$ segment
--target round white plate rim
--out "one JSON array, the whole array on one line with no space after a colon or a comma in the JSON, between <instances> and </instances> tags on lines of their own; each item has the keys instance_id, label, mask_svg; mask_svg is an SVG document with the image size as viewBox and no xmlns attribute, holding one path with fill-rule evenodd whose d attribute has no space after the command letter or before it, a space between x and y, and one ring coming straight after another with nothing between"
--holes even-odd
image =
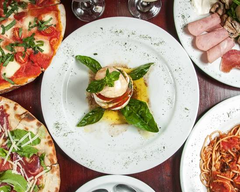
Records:
<instances>
[{"instance_id":1,"label":"round white plate rim","mask_svg":"<svg viewBox=\"0 0 240 192\"><path fill-rule=\"evenodd\" d=\"M228 73L221 72L220 69L217 69L213 71L212 71L211 67L215 65L219 65L221 61L221 59L220 58L210 64L202 63L198 55L200 51L198 50L194 50L193 52L193 48L192 45L189 45L187 37L188 36L184 34L183 30L183 26L181 26L182 22L181 19L184 20L184 19L189 20L190 17L184 15L184 14L186 10L181 10L180 12L179 5L182 3L190 4L192 2L189 0L190 1L180 0L174 0L174 8L173 6L174 12L174 21L177 33L178 36L181 43L191 59L202 71L214 79L218 81L227 85L235 87L240 88L240 78L236 79L233 80L230 75L240 70L234 69ZM208 15L198 15L199 20L201 18L206 16ZM237 44L234 48L235 49L239 49ZM195 10L193 6L191 11ZM179 17L179 14L183 15L181 16L183 17ZM192 35L190 39L193 39ZM208 64L208 67L204 66ZM233 76L237 78L237 75ZM188 22L187 23L191 22L191 20ZM185 22L182 23L186 24Z\"/></svg>"},{"instance_id":2,"label":"round white plate rim","mask_svg":"<svg viewBox=\"0 0 240 192\"><path fill-rule=\"evenodd\" d=\"M99 187L104 188L104 184L113 183L115 184L113 185L121 184L125 184L131 186L140 190L144 192L155 192L152 188L145 183L140 180L129 176L119 175L106 175L94 179L86 183L79 188L76 192L90 192L93 190L99 189Z\"/></svg>"},{"instance_id":3,"label":"round white plate rim","mask_svg":"<svg viewBox=\"0 0 240 192\"><path fill-rule=\"evenodd\" d=\"M189 58L184 50L183 49L181 50L185 55L183 56L186 56L186 60L188 60L190 65L189 67L193 70L194 76L195 79L193 80L195 84L195 94L196 98L193 99L195 99L195 103L193 104L197 105L193 107L194 109L193 113L191 114L193 119L189 124L189 126L184 136L181 141L181 145L183 144L191 130L196 118L197 112L198 112L199 94L198 83L195 71ZM96 22L100 22L103 20L112 20L112 22L116 21L117 20L122 20L127 21L125 20L131 21L144 23L148 25L156 26L152 24L145 21L135 19L131 18L119 17L115 17L113 18L109 18L96 21ZM134 173L146 170L154 167L158 165L159 165L159 163L155 163L155 164L143 169L143 168L137 171L131 172L124 170L123 174L127 174ZM43 102L44 104L44 93L42 90L41 95L41 99L43 114L45 120L47 125L48 125L48 124L45 112ZM166 32L160 28L157 28L161 31L166 35L173 41L178 44L175 44L180 47L180 44L170 35ZM169 158L172 155L182 146L175 147L175 148L172 152L171 150L171 155L166 158L162 160L162 162ZM108 170L107 172L103 171L100 171L88 166L84 165L85 166L89 168L100 172L111 173L113 173ZM77 162L79 163L69 152L64 150L66 154L67 154L73 159ZM42 89L43 91L44 84L44 80L47 73L46 71L43 77ZM63 144L55 140L62 149L63 149ZM92 25L92 23L90 23L84 26L91 25ZM50 126L48 126L50 130L50 134L51 132ZM120 174L115 172L114 172L114 174Z\"/></svg>"},{"instance_id":4,"label":"round white plate rim","mask_svg":"<svg viewBox=\"0 0 240 192\"><path fill-rule=\"evenodd\" d=\"M232 107L232 106L228 104L233 104L234 101L240 101L240 95L237 95L224 100L220 102L207 111L197 122L187 140L184 146L181 157L180 166L180 179L181 187L183 192L194 192L191 190L189 190L184 187L189 185L188 184L190 179L189 178L190 174L188 172L188 179L185 178L186 173L183 170L187 168L184 165L184 161L190 162L189 161L191 160L186 157L189 153L188 152L189 150L196 141L194 142L196 136L195 135L200 132L201 127L207 119L212 117L213 119L213 113L217 114L222 112L221 111L220 109L224 106L228 106L227 107L229 111L224 111L224 115L225 114L230 111L230 107ZM193 154L191 155L195 155L198 156L200 162L200 151L201 150L194 150ZM204 192L207 191L207 190L203 184L202 184L200 179L200 175L196 175L198 178L200 185L205 189ZM240 111L240 107L236 109L239 109L237 117L238 116L240 116ZM216 128L209 133L209 134L216 130L220 130L217 127ZM202 140L204 140L208 134L206 133ZM206 132L208 128L204 128L204 132ZM198 145L202 146L203 142L203 141ZM225 123L224 120L221 124ZM200 171L199 167L196 168ZM229 120L231 119L229 116ZM197 151L199 155L197 155ZM236 121L232 122L235 123L235 122ZM238 124L240 123L239 121ZM230 126L229 129L231 128Z\"/></svg>"}]
</instances>

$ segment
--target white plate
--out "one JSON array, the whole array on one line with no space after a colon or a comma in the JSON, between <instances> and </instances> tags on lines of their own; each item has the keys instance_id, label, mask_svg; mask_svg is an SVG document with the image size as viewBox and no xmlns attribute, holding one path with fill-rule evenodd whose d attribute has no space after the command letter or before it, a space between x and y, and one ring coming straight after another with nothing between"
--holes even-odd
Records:
<instances>
[{"instance_id":1,"label":"white plate","mask_svg":"<svg viewBox=\"0 0 240 192\"><path fill-rule=\"evenodd\" d=\"M198 84L194 68L189 58L184 50L176 40L162 29L148 22L132 18L126 18L118 17L116 18L109 18L96 21L83 26L67 37L62 44L50 67L44 75L42 83L41 98L42 107L44 118L50 132L57 143L63 150L68 155L73 159L84 166L99 172L115 174L129 174L143 171L149 169L158 165L174 154L181 146L189 134L194 124L198 108L199 100ZM155 62L148 74L147 79L149 87L150 107L157 124L162 128L158 134L148 134L141 132L135 127L128 125L110 125L108 122L102 121L84 128L77 128L76 124L89 110L86 98L86 89L88 85L88 69L84 66L75 61L74 56L79 54L91 56L100 62L103 66L116 63L127 65L132 68L150 62Z\"/></svg>"},{"instance_id":2,"label":"white plate","mask_svg":"<svg viewBox=\"0 0 240 192\"><path fill-rule=\"evenodd\" d=\"M105 189L109 191L109 192L113 192L114 185L115 186L119 184L123 184L128 185L136 190L136 191L141 192L154 192L154 190L146 184L139 180L132 177L127 176L115 175L106 175L108 176L103 176L92 180L88 182L79 188L76 192L91 192L94 190L101 189Z\"/></svg>"},{"instance_id":3,"label":"white plate","mask_svg":"<svg viewBox=\"0 0 240 192\"><path fill-rule=\"evenodd\" d=\"M200 159L200 152L205 138L215 130L221 130L222 132L226 132L236 125L240 123L240 96L236 96L222 102L215 106L206 113L197 123L193 129L186 143L183 151L181 160L180 171L181 187L184 192L207 192L206 187L201 183L200 178L200 169L199 165Z\"/></svg>"},{"instance_id":4,"label":"white plate","mask_svg":"<svg viewBox=\"0 0 240 192\"><path fill-rule=\"evenodd\" d=\"M209 16L207 15L198 15L194 9L192 5L190 0L174 0L174 17L175 25L180 41L190 57L193 61L200 69L213 78L225 84L240 88L240 72L238 69L234 69L227 73L220 71L220 66L221 58L218 59L214 62L210 64L202 61L201 58L203 52L196 49L192 46L193 37L187 33L186 34L185 26L189 23L204 17ZM239 45L235 45L234 49L239 49Z\"/></svg>"}]
</instances>

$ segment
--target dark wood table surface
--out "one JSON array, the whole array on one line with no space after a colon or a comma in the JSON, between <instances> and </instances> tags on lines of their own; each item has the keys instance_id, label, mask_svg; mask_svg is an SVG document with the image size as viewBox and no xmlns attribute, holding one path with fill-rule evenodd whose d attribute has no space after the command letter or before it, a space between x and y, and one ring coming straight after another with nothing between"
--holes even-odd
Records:
<instances>
[{"instance_id":1,"label":"dark wood table surface","mask_svg":"<svg viewBox=\"0 0 240 192\"><path fill-rule=\"evenodd\" d=\"M175 154L163 163L152 169L136 174L128 175L141 180L150 186L157 192L177 192L181 191L179 174L180 162L183 146L175 153ZM223 100L240 94L240 89L231 87L218 82L207 75L195 66L198 78L200 90L200 102L197 120L208 110L215 105ZM69 157L56 145L57 155L61 170L61 192L72 192L76 190L85 183L104 174L96 172L82 166L74 161ZM21 88L5 94L3 96L13 100L17 102L36 116L41 122L45 123L43 117L41 107L40 98L42 75L33 82ZM173 13L173 0L163 0L163 5L161 11L158 16L148 21L153 23L164 29L179 41L174 24ZM106 0L106 8L101 18L116 16L122 16L131 17L127 7L127 0ZM86 24L75 17L71 10L71 0L62 0L62 2L65 6L67 19L67 23L65 37L67 36L76 29Z\"/></svg>"}]
</instances>

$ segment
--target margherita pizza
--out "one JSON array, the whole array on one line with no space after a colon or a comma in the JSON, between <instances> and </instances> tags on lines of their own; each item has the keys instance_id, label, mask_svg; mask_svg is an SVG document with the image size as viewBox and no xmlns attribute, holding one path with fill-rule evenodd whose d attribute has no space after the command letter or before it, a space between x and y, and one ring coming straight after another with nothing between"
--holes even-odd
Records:
<instances>
[{"instance_id":1,"label":"margherita pizza","mask_svg":"<svg viewBox=\"0 0 240 192\"><path fill-rule=\"evenodd\" d=\"M63 38L66 24L65 17L66 19L64 6L56 0L0 0L0 94L7 92L26 84L32 81L44 71L50 64Z\"/></svg>"},{"instance_id":2,"label":"margherita pizza","mask_svg":"<svg viewBox=\"0 0 240 192\"><path fill-rule=\"evenodd\" d=\"M57 162L55 147L52 139L44 125L37 120L32 114L18 104L10 100L0 96L0 191L7 192L43 192L55 192L59 191L60 183L60 175L59 166Z\"/></svg>"}]
</instances>

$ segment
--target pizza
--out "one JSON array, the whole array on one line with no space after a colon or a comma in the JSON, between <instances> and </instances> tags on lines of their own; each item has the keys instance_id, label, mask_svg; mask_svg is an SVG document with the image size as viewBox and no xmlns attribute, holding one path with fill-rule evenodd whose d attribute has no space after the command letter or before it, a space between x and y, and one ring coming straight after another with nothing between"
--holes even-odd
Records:
<instances>
[{"instance_id":1,"label":"pizza","mask_svg":"<svg viewBox=\"0 0 240 192\"><path fill-rule=\"evenodd\" d=\"M40 122L28 111L15 102L0 96L0 191L7 192L55 192L59 191L60 185L60 172L59 165L57 161L56 153L53 141L45 126Z\"/></svg>"},{"instance_id":2,"label":"pizza","mask_svg":"<svg viewBox=\"0 0 240 192\"><path fill-rule=\"evenodd\" d=\"M0 0L0 79L0 94L3 93L8 92L32 81L48 68L63 38L66 24L66 18L64 6L57 0Z\"/></svg>"}]
</instances>

